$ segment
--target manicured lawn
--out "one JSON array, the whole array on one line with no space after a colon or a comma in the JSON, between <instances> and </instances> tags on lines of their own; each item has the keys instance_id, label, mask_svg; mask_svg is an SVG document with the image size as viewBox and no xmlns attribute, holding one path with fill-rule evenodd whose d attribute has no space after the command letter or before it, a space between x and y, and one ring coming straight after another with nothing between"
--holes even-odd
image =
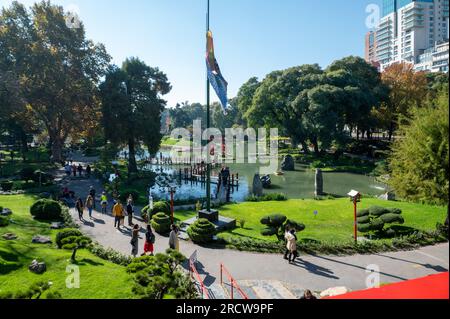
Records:
<instances>
[{"instance_id":1,"label":"manicured lawn","mask_svg":"<svg viewBox=\"0 0 450 319\"><path fill-rule=\"evenodd\" d=\"M13 241L7 241L0 237L0 263L6 261L13 262L12 266L0 266L0 292L13 292L26 289L33 283L40 281L49 281L53 283L51 291L57 290L65 299L101 299L134 298L131 289L133 281L130 275L126 273L125 267L117 265L99 258L84 249L77 252L77 262L80 272L80 289L66 289L66 279L70 274L65 271L69 263L71 252L57 249L55 244L51 245L43 245L31 244L31 238L37 234L51 237L54 243L57 231L50 230L49 224L34 221L29 214L29 208L34 201L34 197L23 195L16 196L0 196L0 206L12 208L14 223L0 229L0 236L6 233L15 233L19 238ZM28 266L34 258L47 263L47 271L42 275L37 275L28 271Z\"/></svg>"},{"instance_id":2,"label":"manicured lawn","mask_svg":"<svg viewBox=\"0 0 450 319\"><path fill-rule=\"evenodd\" d=\"M245 228L237 228L229 233L236 236L243 236L267 240L276 241L276 237L264 237L259 232L264 228L260 221L263 216L279 213L287 216L288 218L306 224L306 230L300 233L300 239L311 239L323 242L347 242L352 240L353 232L353 205L348 199L318 200L290 200L282 202L273 202L245 203L229 205L220 208L220 213L224 216L239 219L245 219ZM402 202L389 202L372 198L363 198L362 202L358 204L358 208L368 208L374 205L386 207L394 207L402 209L405 222L403 226L423 230L434 230L437 222L444 222L447 208ZM318 210L318 215L314 216L314 210ZM188 217L195 214L187 214Z\"/></svg>"}]
</instances>

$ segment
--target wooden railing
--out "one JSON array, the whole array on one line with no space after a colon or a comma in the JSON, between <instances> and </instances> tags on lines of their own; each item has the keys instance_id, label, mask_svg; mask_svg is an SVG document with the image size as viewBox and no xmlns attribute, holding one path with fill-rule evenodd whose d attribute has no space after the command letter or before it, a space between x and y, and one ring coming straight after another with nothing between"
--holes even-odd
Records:
<instances>
[{"instance_id":1,"label":"wooden railing","mask_svg":"<svg viewBox=\"0 0 450 319\"><path fill-rule=\"evenodd\" d=\"M235 290L241 295L242 299L249 299L248 297L242 290L239 286L236 281L229 272L224 266L223 264L220 264L220 280L222 287L223 285L223 275L224 273L227 277L230 283L231 288L231 292L230 295L231 299L234 299L234 290Z\"/></svg>"}]
</instances>

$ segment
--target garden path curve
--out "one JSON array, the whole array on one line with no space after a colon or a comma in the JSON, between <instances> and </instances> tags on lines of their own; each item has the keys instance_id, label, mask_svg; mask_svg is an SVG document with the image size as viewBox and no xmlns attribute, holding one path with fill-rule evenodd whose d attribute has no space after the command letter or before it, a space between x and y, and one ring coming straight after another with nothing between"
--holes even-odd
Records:
<instances>
[{"instance_id":1,"label":"garden path curve","mask_svg":"<svg viewBox=\"0 0 450 319\"><path fill-rule=\"evenodd\" d=\"M319 292L332 287L344 286L352 290L366 289L366 280L369 274L366 270L368 266L375 265L380 270L380 283L391 283L425 276L449 270L449 243L426 247L413 251L364 255L356 255L343 257L329 256L304 256L295 264L291 265L279 255L244 252L225 249L215 249L200 247L190 242L180 241L180 251L188 257L196 250L200 267L200 274L204 278L206 286L213 287L220 284L220 264L223 263L233 276L249 291L246 286L250 282L268 283L272 282L283 283L295 295L304 288ZM95 211L93 215L95 219L80 224L81 230L103 246L112 248L125 254L130 254L131 250L130 241L130 229L120 232L113 227L114 222L113 217ZM100 181L93 179L77 179L61 181L83 198L87 195L90 185L94 186L98 194L103 189ZM156 252L164 252L168 247L168 238L157 235L155 246ZM139 244L140 254L143 248L145 234L141 233ZM76 212L70 209L74 220L78 220ZM83 163L83 157L73 158ZM143 226L143 222L134 220ZM60 171L60 177L64 173Z\"/></svg>"}]
</instances>

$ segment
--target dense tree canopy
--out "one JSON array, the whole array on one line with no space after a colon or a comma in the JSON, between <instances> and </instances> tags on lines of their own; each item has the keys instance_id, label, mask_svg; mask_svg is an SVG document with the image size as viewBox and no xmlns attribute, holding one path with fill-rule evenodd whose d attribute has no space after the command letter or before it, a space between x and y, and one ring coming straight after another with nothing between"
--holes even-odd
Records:
<instances>
[{"instance_id":1,"label":"dense tree canopy","mask_svg":"<svg viewBox=\"0 0 450 319\"><path fill-rule=\"evenodd\" d=\"M349 57L335 62L324 71L317 65L304 65L270 73L260 84L255 78L250 79L240 90L238 96L238 106L250 126L258 126L277 127L283 135L291 137L295 143L300 143L307 152L309 143L313 145L316 153L326 150L332 144L340 145L353 130L370 133L375 124L370 115L371 108L378 106L387 96L387 89L381 82L380 75L377 70L362 59L357 57Z\"/></svg>"},{"instance_id":2,"label":"dense tree canopy","mask_svg":"<svg viewBox=\"0 0 450 319\"><path fill-rule=\"evenodd\" d=\"M441 91L437 99L432 101L426 106L421 108L416 107L411 110L412 118L405 123L400 125L399 132L402 137L394 143L390 163L392 174L390 182L395 191L400 197L410 200L432 202L439 204L448 204L449 180L449 114L448 91Z\"/></svg>"},{"instance_id":3,"label":"dense tree canopy","mask_svg":"<svg viewBox=\"0 0 450 319\"><path fill-rule=\"evenodd\" d=\"M128 145L129 151L129 172L137 172L136 156L136 148L142 143L147 147L150 154L155 155L159 149L161 141L161 115L167 102L160 97L170 92L171 87L166 75L157 68L153 68L136 58L130 58L124 62L121 69L117 67L111 67L106 76L105 81L100 85L102 104L103 122L106 138L117 145L124 144Z\"/></svg>"},{"instance_id":4,"label":"dense tree canopy","mask_svg":"<svg viewBox=\"0 0 450 319\"><path fill-rule=\"evenodd\" d=\"M66 139L70 136L75 137L92 123L97 122L95 118L98 113L97 85L110 59L103 45L94 43L86 38L84 27L82 23L76 28L69 28L66 24L67 15L61 6L52 5L49 1L43 1L34 5L29 13L19 2L13 2L12 6L2 10L0 17L0 71L13 73L20 86L22 94L26 101L27 110L31 113L36 124L48 133L52 150L53 161L60 161L62 157L62 149Z\"/></svg>"}]
</instances>

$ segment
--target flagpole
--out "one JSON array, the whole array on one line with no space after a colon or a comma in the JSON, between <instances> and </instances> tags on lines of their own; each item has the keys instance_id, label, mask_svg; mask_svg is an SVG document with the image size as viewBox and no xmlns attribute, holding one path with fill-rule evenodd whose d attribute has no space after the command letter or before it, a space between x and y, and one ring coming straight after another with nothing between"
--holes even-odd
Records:
<instances>
[{"instance_id":1,"label":"flagpole","mask_svg":"<svg viewBox=\"0 0 450 319\"><path fill-rule=\"evenodd\" d=\"M207 207L207 211L210 212L211 210L211 173L210 154L210 150L208 149L207 152L207 174L206 187ZM207 118L206 129L208 130L210 127L210 84L208 76L208 74L206 74L206 82L207 103L206 105L207 109ZM209 26L210 22L210 0L207 0L207 15L206 28L206 32L208 32L210 28ZM209 148L209 138L208 136L208 148Z\"/></svg>"}]
</instances>

